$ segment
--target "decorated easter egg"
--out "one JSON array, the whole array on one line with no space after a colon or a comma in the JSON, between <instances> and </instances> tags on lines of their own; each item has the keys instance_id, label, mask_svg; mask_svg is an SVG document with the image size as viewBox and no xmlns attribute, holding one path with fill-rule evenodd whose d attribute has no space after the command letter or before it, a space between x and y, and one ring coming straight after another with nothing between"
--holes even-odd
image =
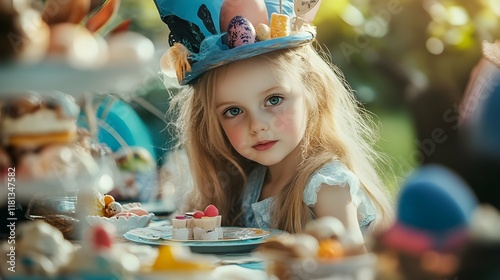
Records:
<instances>
[{"instance_id":1,"label":"decorated easter egg","mask_svg":"<svg viewBox=\"0 0 500 280\"><path fill-rule=\"evenodd\" d=\"M145 216L149 214L147 211L142 208L138 207L133 207L127 211L134 214L135 214L139 216Z\"/></svg>"},{"instance_id":2,"label":"decorated easter egg","mask_svg":"<svg viewBox=\"0 0 500 280\"><path fill-rule=\"evenodd\" d=\"M105 212L109 218L110 217L113 216L119 213L123 212L123 209L121 204L115 201L108 204L105 210Z\"/></svg>"},{"instance_id":3,"label":"decorated easter egg","mask_svg":"<svg viewBox=\"0 0 500 280\"><path fill-rule=\"evenodd\" d=\"M249 44L255 43L256 39L256 33L255 29L252 24L249 20L241 16L235 16L229 23L228 29L227 34L228 32L228 44L229 48L232 48L244 45Z\"/></svg>"},{"instance_id":4,"label":"decorated easter egg","mask_svg":"<svg viewBox=\"0 0 500 280\"><path fill-rule=\"evenodd\" d=\"M269 24L267 8L264 0L224 0L221 7L219 25L220 23L220 30L226 30L228 27L230 21L236 16L240 16L244 17L250 21L252 25L256 26L260 23Z\"/></svg>"},{"instance_id":5,"label":"decorated easter egg","mask_svg":"<svg viewBox=\"0 0 500 280\"><path fill-rule=\"evenodd\" d=\"M268 25L264 24L260 23L262 24L258 24L256 28L256 32L257 40L260 41L264 41L270 39L270 29Z\"/></svg>"}]
</instances>

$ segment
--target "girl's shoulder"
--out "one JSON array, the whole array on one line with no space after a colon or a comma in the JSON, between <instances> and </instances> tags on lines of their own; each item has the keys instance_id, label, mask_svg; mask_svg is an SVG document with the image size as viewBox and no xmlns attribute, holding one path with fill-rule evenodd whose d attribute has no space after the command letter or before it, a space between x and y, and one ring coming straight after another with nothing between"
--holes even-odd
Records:
<instances>
[{"instance_id":1,"label":"girl's shoulder","mask_svg":"<svg viewBox=\"0 0 500 280\"><path fill-rule=\"evenodd\" d=\"M327 163L311 175L307 185L304 190L304 201L307 205L312 206L317 202L317 193L321 187L328 186L345 187L349 187L353 203L357 206L365 199L364 193L360 186L360 182L356 175L350 170L339 160L334 160Z\"/></svg>"},{"instance_id":2,"label":"girl's shoulder","mask_svg":"<svg viewBox=\"0 0 500 280\"><path fill-rule=\"evenodd\" d=\"M334 160L327 163L311 175L307 185L304 190L303 196L303 200L307 205L311 207L315 205L317 201L317 192L323 187L348 187L352 202L358 209L358 213L360 214L360 225L362 228L366 228L376 216L376 209L375 205L365 192L357 176L350 170L339 160Z\"/></svg>"}]
</instances>

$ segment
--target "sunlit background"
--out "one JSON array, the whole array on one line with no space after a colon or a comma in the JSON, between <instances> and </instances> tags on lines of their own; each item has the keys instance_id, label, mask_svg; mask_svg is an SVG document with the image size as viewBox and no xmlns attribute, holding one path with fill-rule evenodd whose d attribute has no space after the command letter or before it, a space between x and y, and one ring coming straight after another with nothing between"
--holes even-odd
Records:
<instances>
[{"instance_id":1,"label":"sunlit background","mask_svg":"<svg viewBox=\"0 0 500 280\"><path fill-rule=\"evenodd\" d=\"M446 102L442 112L443 118L457 121L457 109L472 69L481 56L481 42L485 40L491 42L500 38L500 1L496 0L352 0L324 0L314 22L318 32L318 42L330 52L334 63L340 67L362 103L373 113L380 128L380 148L392 160L385 169L387 185L395 192L401 180L409 172L429 155L421 137L417 137L416 129L425 118L427 111L413 105L422 94L431 92L435 95L441 95ZM140 32L153 40L158 50L167 49L168 27L161 21L152 0L144 1L124 0L118 17L132 19L131 29ZM168 130L164 130L165 123L141 105L134 104L152 126L152 130L163 137L154 137L158 150L164 152L170 148ZM168 106L167 97L162 82L158 79L156 87L145 93L140 93L161 112ZM429 109L435 104L429 103Z\"/></svg>"}]
</instances>

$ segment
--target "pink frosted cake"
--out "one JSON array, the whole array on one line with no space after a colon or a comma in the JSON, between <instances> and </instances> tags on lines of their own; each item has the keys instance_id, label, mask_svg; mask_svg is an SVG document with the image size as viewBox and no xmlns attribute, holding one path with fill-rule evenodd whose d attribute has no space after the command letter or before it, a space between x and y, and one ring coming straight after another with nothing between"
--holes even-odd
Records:
<instances>
[{"instance_id":1,"label":"pink frosted cake","mask_svg":"<svg viewBox=\"0 0 500 280\"><path fill-rule=\"evenodd\" d=\"M196 211L191 215L186 214L186 215L175 216L172 220L172 238L179 240L217 240L223 238L223 232L221 228L221 217L217 208L213 205L208 205L204 211Z\"/></svg>"}]
</instances>

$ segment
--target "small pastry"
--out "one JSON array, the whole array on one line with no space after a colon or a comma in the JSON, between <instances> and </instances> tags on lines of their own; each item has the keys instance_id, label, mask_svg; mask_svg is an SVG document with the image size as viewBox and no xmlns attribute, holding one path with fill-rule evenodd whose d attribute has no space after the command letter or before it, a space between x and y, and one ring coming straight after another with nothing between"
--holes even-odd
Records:
<instances>
[{"instance_id":1,"label":"small pastry","mask_svg":"<svg viewBox=\"0 0 500 280\"><path fill-rule=\"evenodd\" d=\"M203 229L207 231L209 230L213 230L215 229L217 224L217 220L216 217L206 217L206 216L201 219Z\"/></svg>"},{"instance_id":2,"label":"small pastry","mask_svg":"<svg viewBox=\"0 0 500 280\"><path fill-rule=\"evenodd\" d=\"M295 234L293 235L289 235L277 238L270 238L266 240L258 247L258 251L262 253L277 256L287 257L294 258L314 258L317 254L319 247L318 240L310 235L306 234Z\"/></svg>"},{"instance_id":3,"label":"small pastry","mask_svg":"<svg viewBox=\"0 0 500 280\"><path fill-rule=\"evenodd\" d=\"M33 149L44 145L57 143L62 144L66 144L74 142L77 138L77 128L76 119L81 109L73 97L61 92L55 91L42 94L43 96L35 92L24 92L13 95L4 103L2 108L5 113L1 119L0 126L3 136L4 144L22 148Z\"/></svg>"},{"instance_id":4,"label":"small pastry","mask_svg":"<svg viewBox=\"0 0 500 280\"><path fill-rule=\"evenodd\" d=\"M113 155L120 169L121 170L133 173L140 172L146 172L150 171L155 168L156 164L152 156L149 151L142 147L131 147L128 149L121 149L115 152Z\"/></svg>"},{"instance_id":5,"label":"small pastry","mask_svg":"<svg viewBox=\"0 0 500 280\"><path fill-rule=\"evenodd\" d=\"M345 235L345 228L343 224L337 218L333 217L322 217L308 223L305 228L306 233L310 234L319 240L331 238L340 238Z\"/></svg>"},{"instance_id":6,"label":"small pastry","mask_svg":"<svg viewBox=\"0 0 500 280\"><path fill-rule=\"evenodd\" d=\"M203 232L204 231L203 228L199 227L194 227L193 230L193 236L194 240L200 240Z\"/></svg>"},{"instance_id":7,"label":"small pastry","mask_svg":"<svg viewBox=\"0 0 500 280\"><path fill-rule=\"evenodd\" d=\"M270 37L273 38L277 38L287 36L291 35L290 34L290 20L289 16L282 14L272 13L270 23Z\"/></svg>"},{"instance_id":8,"label":"small pastry","mask_svg":"<svg viewBox=\"0 0 500 280\"><path fill-rule=\"evenodd\" d=\"M172 231L172 238L178 240L189 240L189 230L186 228L173 228Z\"/></svg>"},{"instance_id":9,"label":"small pastry","mask_svg":"<svg viewBox=\"0 0 500 280\"><path fill-rule=\"evenodd\" d=\"M201 240L209 240L211 241L218 240L218 232L214 229L210 230L204 230L201 235Z\"/></svg>"},{"instance_id":10,"label":"small pastry","mask_svg":"<svg viewBox=\"0 0 500 280\"><path fill-rule=\"evenodd\" d=\"M175 228L186 228L187 224L187 218L186 220L185 216L177 216L171 221L172 223L172 227Z\"/></svg>"}]
</instances>

